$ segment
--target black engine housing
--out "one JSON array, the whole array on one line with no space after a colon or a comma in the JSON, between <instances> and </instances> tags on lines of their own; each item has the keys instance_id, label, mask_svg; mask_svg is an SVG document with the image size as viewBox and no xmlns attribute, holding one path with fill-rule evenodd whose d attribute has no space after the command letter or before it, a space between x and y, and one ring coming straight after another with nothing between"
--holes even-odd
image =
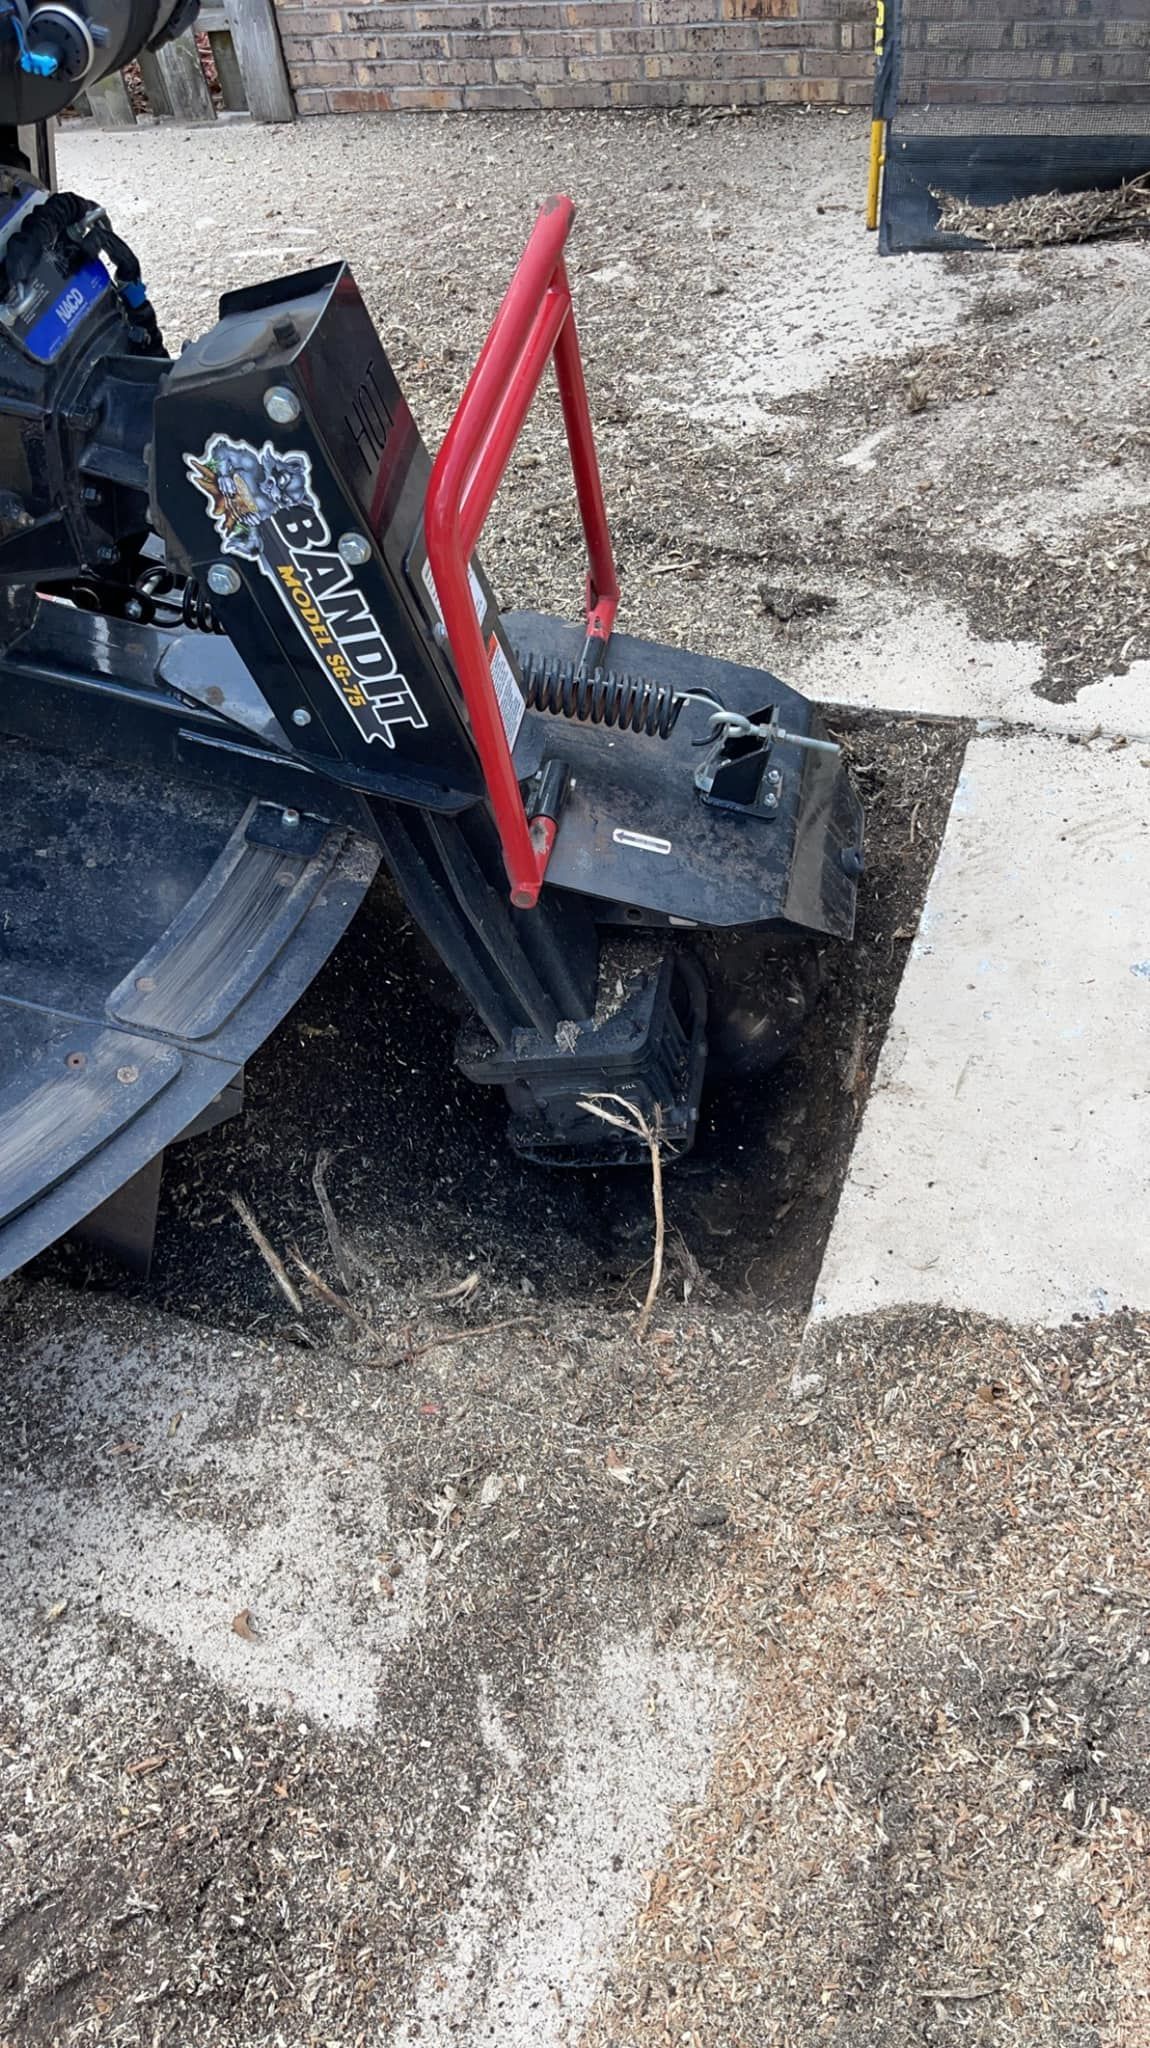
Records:
<instances>
[{"instance_id":1,"label":"black engine housing","mask_svg":"<svg viewBox=\"0 0 1150 2048\"><path fill-rule=\"evenodd\" d=\"M71 194L50 194L24 171L0 170L0 585L8 592L60 584L83 603L80 581L131 583L148 530L147 455L156 390L169 365L134 257L110 230L102 210ZM112 258L115 276L101 259L101 252ZM21 613L18 595L6 608Z\"/></svg>"}]
</instances>

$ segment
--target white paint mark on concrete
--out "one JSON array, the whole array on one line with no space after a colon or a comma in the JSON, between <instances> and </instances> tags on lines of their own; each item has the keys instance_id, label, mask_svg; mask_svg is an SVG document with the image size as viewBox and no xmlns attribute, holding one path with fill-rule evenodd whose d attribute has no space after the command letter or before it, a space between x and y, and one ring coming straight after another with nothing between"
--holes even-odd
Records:
<instances>
[{"instance_id":1,"label":"white paint mark on concrete","mask_svg":"<svg viewBox=\"0 0 1150 2048\"><path fill-rule=\"evenodd\" d=\"M386 1540L388 1507L377 1470L361 1469L317 1438L295 1416L285 1427L274 1413L275 1390L266 1355L238 1345L230 1360L172 1318L163 1345L115 1346L97 1333L53 1339L27 1365L33 1378L61 1382L70 1438L90 1443L94 1464L91 1487L11 1476L0 1483L0 1526L6 1532L0 1569L0 1647L24 1668L40 1636L36 1623L53 1600L68 1599L71 1631L103 1611L131 1620L249 1700L295 1710L328 1727L373 1729L382 1671L422 1618L426 1572L423 1554L388 1544L403 1566L385 1594L377 1584L378 1552ZM238 1636L232 1622L250 1608L256 1639Z\"/></svg>"},{"instance_id":2,"label":"white paint mark on concrete","mask_svg":"<svg viewBox=\"0 0 1150 2048\"><path fill-rule=\"evenodd\" d=\"M516 1857L504 1790L497 1791L475 1835L465 1900L454 1917L443 1956L418 1988L413 2012L392 2038L391 2048L566 2048L577 2041L627 1923L642 1896L644 1880L669 1836L675 1810L704 1792L719 1731L733 1704L733 1690L711 1663L697 1655L659 1651L647 1636L610 1643L583 1689L572 1694L559 1718L554 1778L541 1792L535 1845L521 1866Z\"/></svg>"},{"instance_id":3,"label":"white paint mark on concrete","mask_svg":"<svg viewBox=\"0 0 1150 2048\"><path fill-rule=\"evenodd\" d=\"M1018 1321L1051 1324L1121 1306L1150 1307L1150 1000L1146 983L1129 969L1146 956L1150 917L1150 790L1134 749L1089 749L1044 736L973 740L855 1150L816 1292L815 1315L826 1318L907 1304L939 1304Z\"/></svg>"},{"instance_id":4,"label":"white paint mark on concrete","mask_svg":"<svg viewBox=\"0 0 1150 2048\"><path fill-rule=\"evenodd\" d=\"M972 632L962 609L943 600L926 600L888 585L880 590L846 583L835 590L837 605L830 630L795 643L787 665L788 681L819 698L867 708L1027 724L1049 732L1083 734L1096 730L1133 737L1150 735L1150 661L1134 662L1124 677L1110 677L1083 689L1068 703L1055 703L1034 693L1044 668L1039 646L1025 641L985 641Z\"/></svg>"}]
</instances>

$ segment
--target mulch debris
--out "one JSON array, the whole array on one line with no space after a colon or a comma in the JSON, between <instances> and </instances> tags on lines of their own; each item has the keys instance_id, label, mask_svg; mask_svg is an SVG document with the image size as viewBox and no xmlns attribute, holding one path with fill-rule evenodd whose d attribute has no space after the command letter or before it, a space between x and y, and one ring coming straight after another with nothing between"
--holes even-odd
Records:
<instances>
[{"instance_id":1,"label":"mulch debris","mask_svg":"<svg viewBox=\"0 0 1150 2048\"><path fill-rule=\"evenodd\" d=\"M1076 192L1053 192L1026 196L989 206L978 206L940 190L931 189L940 209L939 225L943 232L961 235L1002 251L1084 242L1119 236L1150 236L1150 173L1110 189L1093 189Z\"/></svg>"}]
</instances>

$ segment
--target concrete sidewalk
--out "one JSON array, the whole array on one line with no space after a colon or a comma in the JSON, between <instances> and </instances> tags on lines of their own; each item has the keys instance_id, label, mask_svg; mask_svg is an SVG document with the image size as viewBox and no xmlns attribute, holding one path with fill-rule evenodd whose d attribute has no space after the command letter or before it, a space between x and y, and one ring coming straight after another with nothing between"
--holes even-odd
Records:
<instances>
[{"instance_id":1,"label":"concrete sidewalk","mask_svg":"<svg viewBox=\"0 0 1150 2048\"><path fill-rule=\"evenodd\" d=\"M1017 734L978 738L969 747L947 830L844 1188L816 1295L815 1315L828 1318L909 1304L938 1304L1024 1322L1052 1323L1150 1303L1150 768L1144 745Z\"/></svg>"}]
</instances>

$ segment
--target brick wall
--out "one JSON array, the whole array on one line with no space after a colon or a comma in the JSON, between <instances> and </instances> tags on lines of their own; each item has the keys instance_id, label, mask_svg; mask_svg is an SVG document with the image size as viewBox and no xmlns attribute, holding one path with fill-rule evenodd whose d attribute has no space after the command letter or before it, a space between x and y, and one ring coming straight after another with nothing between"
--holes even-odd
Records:
<instances>
[{"instance_id":1,"label":"brick wall","mask_svg":"<svg viewBox=\"0 0 1150 2048\"><path fill-rule=\"evenodd\" d=\"M869 104L872 89L874 0L373 0L276 0L284 47L300 113L427 110L794 103ZM1150 101L1150 21L1145 0L1006 0L997 15L983 0L903 0L903 98L941 104L1099 102Z\"/></svg>"},{"instance_id":2,"label":"brick wall","mask_svg":"<svg viewBox=\"0 0 1150 2048\"><path fill-rule=\"evenodd\" d=\"M903 0L901 98L938 105L1028 103L1032 105L1150 103L1150 11L1145 0L1014 0L992 18L983 0Z\"/></svg>"},{"instance_id":3,"label":"brick wall","mask_svg":"<svg viewBox=\"0 0 1150 2048\"><path fill-rule=\"evenodd\" d=\"M405 110L515 109L795 103L869 104L872 88L873 0L373 0L276 0L280 31L300 113Z\"/></svg>"}]
</instances>

